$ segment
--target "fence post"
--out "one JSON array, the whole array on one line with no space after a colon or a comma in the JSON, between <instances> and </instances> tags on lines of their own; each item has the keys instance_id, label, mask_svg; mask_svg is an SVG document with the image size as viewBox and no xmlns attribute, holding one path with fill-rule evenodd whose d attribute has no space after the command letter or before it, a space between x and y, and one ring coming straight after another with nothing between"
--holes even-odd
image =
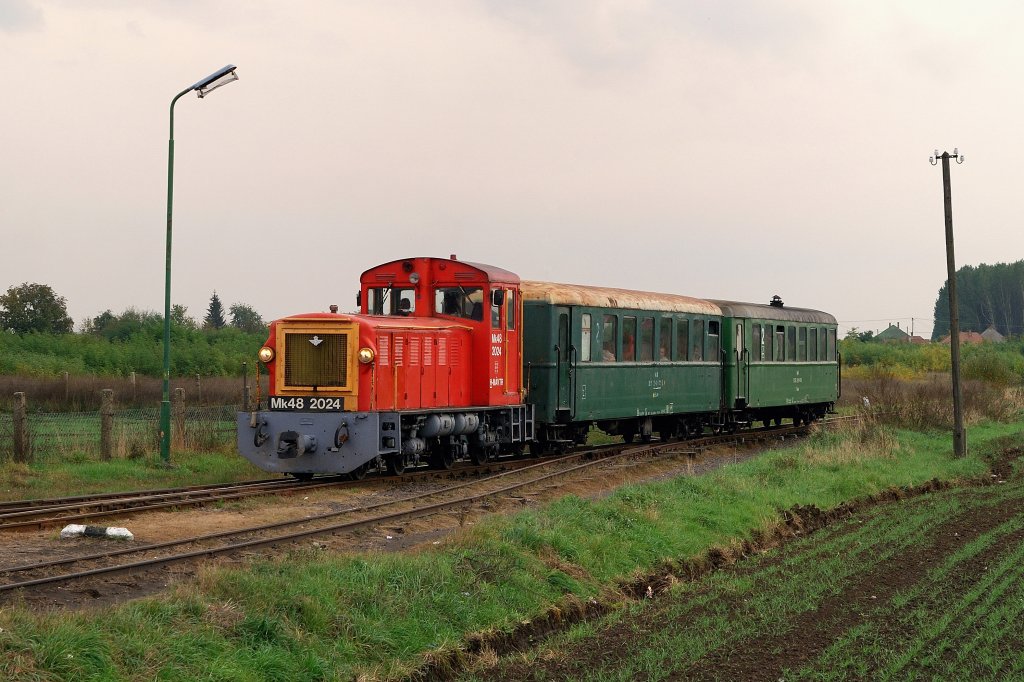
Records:
<instances>
[{"instance_id":1,"label":"fence post","mask_svg":"<svg viewBox=\"0 0 1024 682\"><path fill-rule=\"evenodd\" d=\"M13 445L15 462L29 462L31 457L27 418L27 404L25 392L15 392L14 397L13 420Z\"/></svg>"},{"instance_id":2,"label":"fence post","mask_svg":"<svg viewBox=\"0 0 1024 682\"><path fill-rule=\"evenodd\" d=\"M132 389L132 402L133 408L137 403L137 387L136 372L133 370L130 374L130 381Z\"/></svg>"},{"instance_id":3,"label":"fence post","mask_svg":"<svg viewBox=\"0 0 1024 682\"><path fill-rule=\"evenodd\" d=\"M70 383L69 372L65 371L63 374L64 381L65 395L65 404L69 403L70 391Z\"/></svg>"},{"instance_id":4,"label":"fence post","mask_svg":"<svg viewBox=\"0 0 1024 682\"><path fill-rule=\"evenodd\" d=\"M250 390L248 382L247 366L247 362L242 362L243 388L243 392L242 411L250 411Z\"/></svg>"},{"instance_id":5,"label":"fence post","mask_svg":"<svg viewBox=\"0 0 1024 682\"><path fill-rule=\"evenodd\" d=\"M113 453L113 417L114 413L113 404L113 389L104 389L101 391L102 397L101 408L100 412L101 416L101 456L103 460L111 460Z\"/></svg>"},{"instance_id":6,"label":"fence post","mask_svg":"<svg viewBox=\"0 0 1024 682\"><path fill-rule=\"evenodd\" d=\"M175 447L179 449L184 449L185 435L185 388L176 388L172 408L174 427L172 430L172 441Z\"/></svg>"},{"instance_id":7,"label":"fence post","mask_svg":"<svg viewBox=\"0 0 1024 682\"><path fill-rule=\"evenodd\" d=\"M202 398L201 375L196 373L195 383L197 395L197 405L202 405Z\"/></svg>"}]
</instances>

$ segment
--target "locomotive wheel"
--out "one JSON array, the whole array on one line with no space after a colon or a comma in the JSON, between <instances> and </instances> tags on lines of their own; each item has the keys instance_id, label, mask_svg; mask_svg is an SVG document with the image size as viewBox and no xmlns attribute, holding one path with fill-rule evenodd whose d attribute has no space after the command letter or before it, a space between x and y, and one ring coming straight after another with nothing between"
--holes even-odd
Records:
<instances>
[{"instance_id":1,"label":"locomotive wheel","mask_svg":"<svg viewBox=\"0 0 1024 682\"><path fill-rule=\"evenodd\" d=\"M473 449L470 454L471 461L475 465L482 465L487 463L490 459L490 452L485 448L481 448L477 449Z\"/></svg>"},{"instance_id":2,"label":"locomotive wheel","mask_svg":"<svg viewBox=\"0 0 1024 682\"><path fill-rule=\"evenodd\" d=\"M450 470L454 465L456 457L454 451L449 448L445 448L431 456L431 462L432 466L437 469Z\"/></svg>"},{"instance_id":3,"label":"locomotive wheel","mask_svg":"<svg viewBox=\"0 0 1024 682\"><path fill-rule=\"evenodd\" d=\"M401 455L392 455L387 457L386 464L388 473L395 475L401 475L406 469L405 457Z\"/></svg>"},{"instance_id":4,"label":"locomotive wheel","mask_svg":"<svg viewBox=\"0 0 1024 682\"><path fill-rule=\"evenodd\" d=\"M365 463L361 465L353 470L348 474L351 480L358 481L364 479L369 469L369 463Z\"/></svg>"}]
</instances>

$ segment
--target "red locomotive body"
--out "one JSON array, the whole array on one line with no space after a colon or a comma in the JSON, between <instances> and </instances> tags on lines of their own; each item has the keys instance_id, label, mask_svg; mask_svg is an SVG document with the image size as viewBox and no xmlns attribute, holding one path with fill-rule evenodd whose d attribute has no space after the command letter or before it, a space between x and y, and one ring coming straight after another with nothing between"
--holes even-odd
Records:
<instances>
[{"instance_id":1,"label":"red locomotive body","mask_svg":"<svg viewBox=\"0 0 1024 682\"><path fill-rule=\"evenodd\" d=\"M261 468L303 476L324 472L361 474L377 463L397 472L427 457L434 465L447 467L463 456L481 462L503 451L517 451L532 438L532 410L522 402L521 311L518 276L497 268L460 262L453 259L420 258L395 261L366 271L361 277L360 314L312 313L275 320L260 355L271 377L267 410L239 416L239 451Z\"/></svg>"}]
</instances>

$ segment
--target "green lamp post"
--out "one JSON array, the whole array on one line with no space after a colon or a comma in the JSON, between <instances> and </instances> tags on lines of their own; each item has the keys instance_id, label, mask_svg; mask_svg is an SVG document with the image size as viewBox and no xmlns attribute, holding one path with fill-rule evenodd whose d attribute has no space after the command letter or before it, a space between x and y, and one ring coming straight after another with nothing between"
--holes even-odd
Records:
<instances>
[{"instance_id":1,"label":"green lamp post","mask_svg":"<svg viewBox=\"0 0 1024 682\"><path fill-rule=\"evenodd\" d=\"M200 98L220 87L238 79L235 65L228 65L209 76L183 90L172 99L170 106L170 130L168 150L167 214L166 231L165 301L164 310L163 355L163 384L160 420L160 453L164 462L170 462L170 356L171 282L172 222L173 173L174 151L174 106L178 99L190 92L195 91Z\"/></svg>"}]
</instances>

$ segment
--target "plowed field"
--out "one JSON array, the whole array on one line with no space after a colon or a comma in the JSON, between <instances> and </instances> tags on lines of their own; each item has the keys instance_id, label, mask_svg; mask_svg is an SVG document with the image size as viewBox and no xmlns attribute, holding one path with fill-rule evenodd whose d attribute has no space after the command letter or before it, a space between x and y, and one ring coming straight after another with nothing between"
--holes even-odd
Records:
<instances>
[{"instance_id":1,"label":"plowed field","mask_svg":"<svg viewBox=\"0 0 1024 682\"><path fill-rule=\"evenodd\" d=\"M465 679L544 680L613 680L982 679L1023 679L1024 667L1024 482L995 479L993 485L943 491L865 508L806 537L742 561L696 582L679 582L596 622L580 624L533 650L509 656L469 675Z\"/></svg>"}]
</instances>

